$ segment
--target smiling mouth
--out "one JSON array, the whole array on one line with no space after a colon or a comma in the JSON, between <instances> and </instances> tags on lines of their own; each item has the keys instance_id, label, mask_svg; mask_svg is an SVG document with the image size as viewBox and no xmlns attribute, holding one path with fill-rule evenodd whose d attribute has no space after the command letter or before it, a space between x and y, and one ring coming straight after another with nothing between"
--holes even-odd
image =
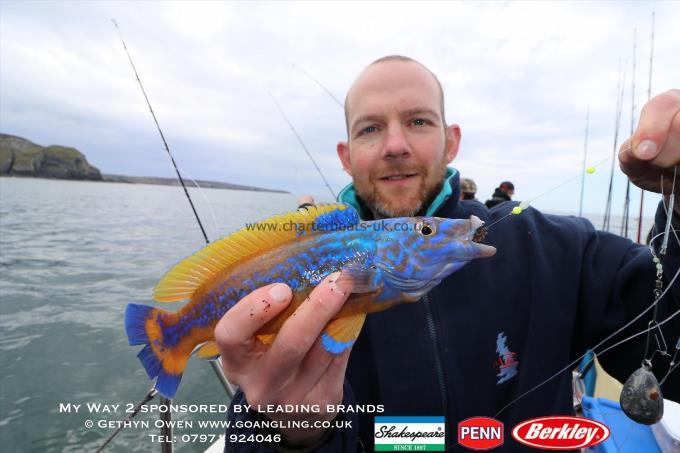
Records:
<instances>
[{"instance_id":1,"label":"smiling mouth","mask_svg":"<svg viewBox=\"0 0 680 453\"><path fill-rule=\"evenodd\" d=\"M398 181L407 179L412 177L417 176L417 173L409 173L407 174L401 174L391 175L379 178L380 180L385 181Z\"/></svg>"}]
</instances>

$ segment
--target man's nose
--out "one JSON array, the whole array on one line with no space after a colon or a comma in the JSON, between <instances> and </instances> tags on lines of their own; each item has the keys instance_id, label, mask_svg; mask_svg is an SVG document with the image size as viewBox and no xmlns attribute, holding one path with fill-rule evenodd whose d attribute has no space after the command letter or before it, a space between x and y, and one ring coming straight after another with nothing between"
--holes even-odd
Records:
<instances>
[{"instance_id":1,"label":"man's nose","mask_svg":"<svg viewBox=\"0 0 680 453\"><path fill-rule=\"evenodd\" d=\"M405 157L411 154L411 149L407 137L403 128L399 125L390 125L388 128L383 149L383 158Z\"/></svg>"}]
</instances>

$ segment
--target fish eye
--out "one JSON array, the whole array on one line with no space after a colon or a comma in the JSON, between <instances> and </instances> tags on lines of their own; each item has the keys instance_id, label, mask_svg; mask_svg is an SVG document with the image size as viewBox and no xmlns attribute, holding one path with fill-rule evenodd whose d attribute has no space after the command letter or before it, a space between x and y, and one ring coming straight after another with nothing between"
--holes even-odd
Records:
<instances>
[{"instance_id":1,"label":"fish eye","mask_svg":"<svg viewBox=\"0 0 680 453\"><path fill-rule=\"evenodd\" d=\"M434 233L434 228L430 225L428 223L420 222L416 224L416 227L419 233L424 236L428 236Z\"/></svg>"}]
</instances>

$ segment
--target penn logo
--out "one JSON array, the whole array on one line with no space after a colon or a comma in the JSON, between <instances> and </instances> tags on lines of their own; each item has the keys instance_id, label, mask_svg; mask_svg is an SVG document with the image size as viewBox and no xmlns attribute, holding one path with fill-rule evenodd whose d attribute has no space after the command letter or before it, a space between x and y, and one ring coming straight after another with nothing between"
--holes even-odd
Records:
<instances>
[{"instance_id":1,"label":"penn logo","mask_svg":"<svg viewBox=\"0 0 680 453\"><path fill-rule=\"evenodd\" d=\"M497 447L503 444L504 440L504 427L503 423L495 419L487 417L472 417L458 423L458 444L472 450L489 450Z\"/></svg>"},{"instance_id":2,"label":"penn logo","mask_svg":"<svg viewBox=\"0 0 680 453\"><path fill-rule=\"evenodd\" d=\"M610 435L610 430L606 425L588 418L572 416L548 416L531 419L518 424L512 431L513 438L519 442L528 446L549 450L570 450L591 447L605 441Z\"/></svg>"}]
</instances>

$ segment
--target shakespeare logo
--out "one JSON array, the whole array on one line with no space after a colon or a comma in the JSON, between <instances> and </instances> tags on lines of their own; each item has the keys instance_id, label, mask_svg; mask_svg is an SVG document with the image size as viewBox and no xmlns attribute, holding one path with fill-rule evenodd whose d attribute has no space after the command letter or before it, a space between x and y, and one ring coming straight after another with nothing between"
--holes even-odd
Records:
<instances>
[{"instance_id":1,"label":"shakespeare logo","mask_svg":"<svg viewBox=\"0 0 680 453\"><path fill-rule=\"evenodd\" d=\"M375 444L375 451L445 451L445 417L433 416L377 416L375 420L374 430Z\"/></svg>"}]
</instances>

